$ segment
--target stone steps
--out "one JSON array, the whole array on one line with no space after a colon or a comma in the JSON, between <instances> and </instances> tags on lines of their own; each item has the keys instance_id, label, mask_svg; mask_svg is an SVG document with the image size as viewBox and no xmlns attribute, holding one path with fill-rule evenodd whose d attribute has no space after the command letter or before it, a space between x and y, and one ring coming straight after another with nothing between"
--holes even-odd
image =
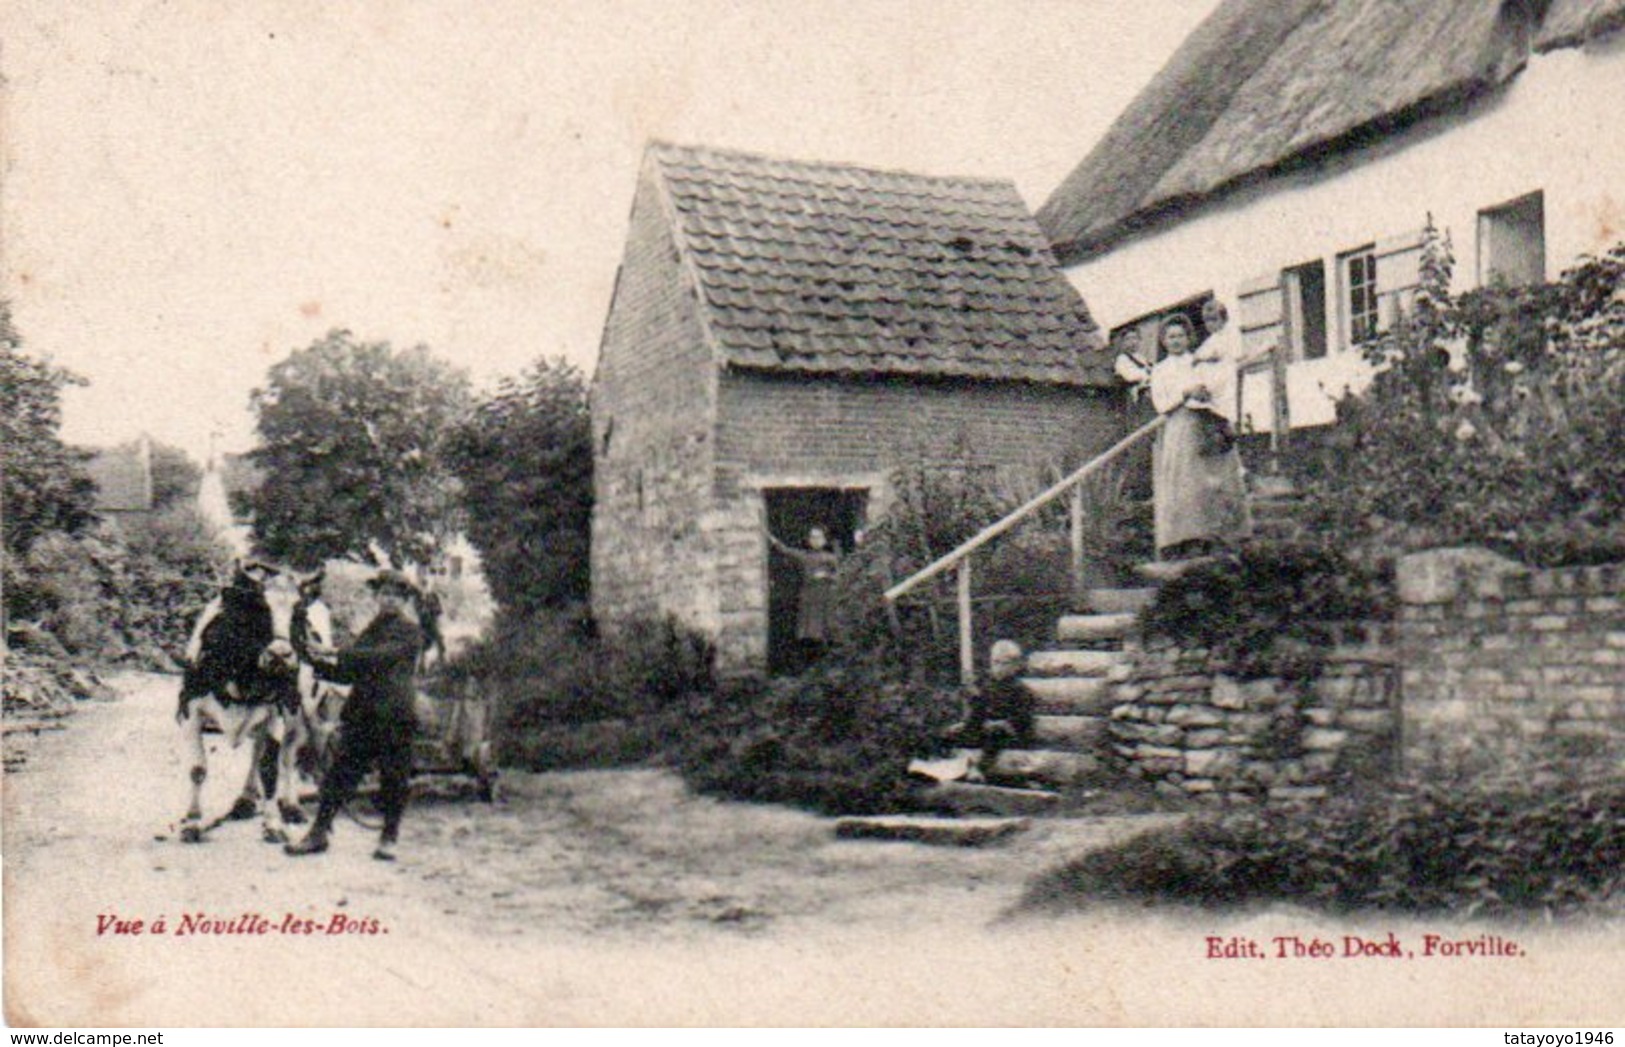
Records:
<instances>
[{"instance_id":1,"label":"stone steps","mask_svg":"<svg viewBox=\"0 0 1625 1047\"><path fill-rule=\"evenodd\" d=\"M1034 652L1027 659L1027 677L1086 677L1103 676L1122 661L1121 651L1082 649L1054 649Z\"/></svg>"},{"instance_id":2,"label":"stone steps","mask_svg":"<svg viewBox=\"0 0 1625 1047\"><path fill-rule=\"evenodd\" d=\"M1084 784L1097 780L1105 769L1105 762L1099 754L1050 749L1010 750L999 752L988 775L1000 781L1017 781L1040 782L1047 785L1064 787Z\"/></svg>"},{"instance_id":3,"label":"stone steps","mask_svg":"<svg viewBox=\"0 0 1625 1047\"><path fill-rule=\"evenodd\" d=\"M1035 717L1034 734L1035 741L1045 747L1074 751L1093 751L1107 739L1106 715L1041 715Z\"/></svg>"},{"instance_id":4,"label":"stone steps","mask_svg":"<svg viewBox=\"0 0 1625 1047\"><path fill-rule=\"evenodd\" d=\"M1066 645L1118 644L1132 634L1135 628L1136 618L1134 613L1117 613L1076 614L1062 616L1057 623L1057 640Z\"/></svg>"},{"instance_id":5,"label":"stone steps","mask_svg":"<svg viewBox=\"0 0 1625 1047\"><path fill-rule=\"evenodd\" d=\"M836 822L835 835L843 839L874 839L954 846L980 846L995 842L1027 828L1031 824L1027 818L990 817L944 817L913 815L887 815L883 816L841 818Z\"/></svg>"},{"instance_id":6,"label":"stone steps","mask_svg":"<svg viewBox=\"0 0 1625 1047\"><path fill-rule=\"evenodd\" d=\"M1001 752L987 773L999 781L1037 782L1061 789L1097 782L1106 767L1103 757L1109 713L1114 703L1112 681L1127 669L1124 647L1134 635L1137 612L1156 592L1150 588L1091 590L1087 602L1093 613L1064 615L1057 623L1055 648L1030 653L1023 684L1036 698L1037 707L1032 748Z\"/></svg>"},{"instance_id":7,"label":"stone steps","mask_svg":"<svg viewBox=\"0 0 1625 1047\"><path fill-rule=\"evenodd\" d=\"M1092 589L1087 594L1087 602L1090 610L1097 614L1108 615L1125 614L1134 615L1148 605L1155 596L1157 589L1152 587L1105 589Z\"/></svg>"},{"instance_id":8,"label":"stone steps","mask_svg":"<svg viewBox=\"0 0 1625 1047\"><path fill-rule=\"evenodd\" d=\"M1082 715L1104 715L1112 705L1110 680L1104 675L1097 676L1024 678L1022 682L1035 697L1039 715L1073 716Z\"/></svg>"},{"instance_id":9,"label":"stone steps","mask_svg":"<svg viewBox=\"0 0 1625 1047\"><path fill-rule=\"evenodd\" d=\"M923 794L933 808L949 811L961 816L972 815L1015 817L1047 813L1058 805L1061 798L1059 793L1048 790L1014 788L964 781L945 781L932 787Z\"/></svg>"}]
</instances>

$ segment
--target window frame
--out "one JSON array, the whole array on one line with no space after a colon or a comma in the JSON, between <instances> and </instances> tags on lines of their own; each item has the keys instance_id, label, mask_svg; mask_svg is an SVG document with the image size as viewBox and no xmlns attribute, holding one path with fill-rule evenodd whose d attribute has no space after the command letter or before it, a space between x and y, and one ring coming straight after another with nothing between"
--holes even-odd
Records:
<instances>
[{"instance_id":1,"label":"window frame","mask_svg":"<svg viewBox=\"0 0 1625 1047\"><path fill-rule=\"evenodd\" d=\"M1339 331L1339 348L1346 351L1354 350L1380 337L1383 330L1379 297L1380 275L1378 271L1376 243L1372 242L1337 254ZM1364 270L1360 275L1365 279L1356 280L1356 266Z\"/></svg>"}]
</instances>

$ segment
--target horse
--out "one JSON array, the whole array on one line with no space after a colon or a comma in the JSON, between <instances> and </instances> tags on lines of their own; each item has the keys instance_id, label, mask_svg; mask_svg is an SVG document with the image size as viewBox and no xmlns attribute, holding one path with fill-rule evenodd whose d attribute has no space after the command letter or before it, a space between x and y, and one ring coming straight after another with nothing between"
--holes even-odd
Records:
<instances>
[{"instance_id":1,"label":"horse","mask_svg":"<svg viewBox=\"0 0 1625 1047\"><path fill-rule=\"evenodd\" d=\"M252 738L253 754L245 784L227 818L247 818L263 806L263 838L269 842L285 842L287 824L305 820L297 798L297 765L299 745L307 733L299 730L304 708L300 687L300 661L295 649L294 622L311 620L314 601L309 582L266 564L239 565L231 582L201 616L194 630L176 713L190 760L191 801L181 823L181 841L199 843L206 829L202 822L201 791L208 774L203 732L206 721L217 724L233 748Z\"/></svg>"}]
</instances>

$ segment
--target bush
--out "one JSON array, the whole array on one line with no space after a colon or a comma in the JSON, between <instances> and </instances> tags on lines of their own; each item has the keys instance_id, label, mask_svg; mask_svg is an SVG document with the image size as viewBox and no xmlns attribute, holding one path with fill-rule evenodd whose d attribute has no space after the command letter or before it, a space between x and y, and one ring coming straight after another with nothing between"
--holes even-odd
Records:
<instances>
[{"instance_id":1,"label":"bush","mask_svg":"<svg viewBox=\"0 0 1625 1047\"><path fill-rule=\"evenodd\" d=\"M500 614L492 635L469 647L446 665L442 685L455 688L467 681L496 707L494 730L500 762L539 770L571 765L560 756L560 749L580 749L586 766L605 766L612 752L635 762L648 758L654 748L640 724L680 709L689 695L714 689L711 644L669 619L627 624L610 641L598 636L580 608L521 617Z\"/></svg>"},{"instance_id":2,"label":"bush","mask_svg":"<svg viewBox=\"0 0 1625 1047\"><path fill-rule=\"evenodd\" d=\"M695 789L736 799L790 804L829 814L891 812L918 808L919 801L906 770L911 755L928 750L935 733L958 713L958 704L931 687L909 682L873 664L841 664L824 661L796 679L733 681L713 695L698 697L681 723L674 756L686 780Z\"/></svg>"},{"instance_id":3,"label":"bush","mask_svg":"<svg viewBox=\"0 0 1625 1047\"><path fill-rule=\"evenodd\" d=\"M1161 586L1153 602L1141 613L1141 626L1147 638L1165 638L1185 646L1207 648L1242 677L1310 678L1318 673L1318 653L1333 642L1326 623L1391 618L1391 567L1360 565L1333 547L1313 542L1259 542L1245 545L1236 558L1201 564Z\"/></svg>"},{"instance_id":4,"label":"bush","mask_svg":"<svg viewBox=\"0 0 1625 1047\"><path fill-rule=\"evenodd\" d=\"M1028 890L1023 907L1045 910L1077 908L1098 900L1128 900L1226 906L1285 900L1334 911L1375 910L1415 913L1447 912L1468 915L1558 914L1617 901L1625 872L1625 781L1617 773L1592 777L1550 768L1520 782L1407 782L1381 794L1329 800L1314 808L1264 808L1208 815L1095 852L1042 876Z\"/></svg>"},{"instance_id":5,"label":"bush","mask_svg":"<svg viewBox=\"0 0 1625 1047\"><path fill-rule=\"evenodd\" d=\"M1423 281L1413 310L1387 337L1369 346L1368 357L1381 368L1368 392L1340 403L1335 455L1294 461L1297 478L1318 518L1311 524L1349 546L1483 545L1540 567L1625 560L1625 462L1618 453L1618 434L1625 429L1625 244L1575 267L1552 284L1513 288L1491 287L1453 298L1447 293L1452 264L1449 243L1430 228L1422 267Z\"/></svg>"},{"instance_id":6,"label":"bush","mask_svg":"<svg viewBox=\"0 0 1625 1047\"><path fill-rule=\"evenodd\" d=\"M914 590L895 606L886 605L879 594L937 560L1071 472L1080 462L1065 461L1023 469L998 468L982 463L964 440L947 462L919 457L895 472L890 486L897 495L886 516L872 523L861 546L843 560L836 601L841 622L842 662L878 656L906 665L915 678L947 682L958 676L957 599L952 570ZM1056 618L1072 609L1068 508L1064 497L1045 507L973 555L974 632L983 651L995 639L1013 639L1028 650L1053 641ZM1116 585L1129 575L1131 566L1151 556L1149 509L1134 481L1146 464L1129 461L1113 466L1085 482L1085 575L1092 585Z\"/></svg>"}]
</instances>

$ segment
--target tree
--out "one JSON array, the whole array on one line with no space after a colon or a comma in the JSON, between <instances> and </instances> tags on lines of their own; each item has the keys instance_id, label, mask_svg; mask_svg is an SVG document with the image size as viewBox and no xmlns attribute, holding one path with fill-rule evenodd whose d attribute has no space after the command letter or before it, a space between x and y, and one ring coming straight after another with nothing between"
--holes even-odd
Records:
<instances>
[{"instance_id":1,"label":"tree","mask_svg":"<svg viewBox=\"0 0 1625 1047\"><path fill-rule=\"evenodd\" d=\"M470 541L479 549L493 595L508 610L523 615L584 600L588 592L593 457L586 387L580 371L562 359L538 362L519 378L505 380L495 394L483 400L456 434L449 455L463 487Z\"/></svg>"},{"instance_id":2,"label":"tree","mask_svg":"<svg viewBox=\"0 0 1625 1047\"><path fill-rule=\"evenodd\" d=\"M357 342L348 331L337 330L270 368L267 385L251 394L261 443L249 456L265 477L250 499L257 542L264 554L307 569L329 558L385 559L394 565L429 562L460 524L456 481L443 462L442 447L468 406L468 377L433 356L424 345L398 352L386 342Z\"/></svg>"},{"instance_id":3,"label":"tree","mask_svg":"<svg viewBox=\"0 0 1625 1047\"><path fill-rule=\"evenodd\" d=\"M38 537L51 532L77 533L93 520L94 486L84 470L85 454L67 447L60 439L62 390L68 386L86 384L84 379L66 370L32 358L23 352L21 340L13 326L9 303L0 301L0 471L3 475L4 548L8 554L23 554Z\"/></svg>"},{"instance_id":4,"label":"tree","mask_svg":"<svg viewBox=\"0 0 1625 1047\"><path fill-rule=\"evenodd\" d=\"M153 509L157 511L180 505L195 503L203 475L202 470L184 450L155 442L151 448L151 458Z\"/></svg>"}]
</instances>

